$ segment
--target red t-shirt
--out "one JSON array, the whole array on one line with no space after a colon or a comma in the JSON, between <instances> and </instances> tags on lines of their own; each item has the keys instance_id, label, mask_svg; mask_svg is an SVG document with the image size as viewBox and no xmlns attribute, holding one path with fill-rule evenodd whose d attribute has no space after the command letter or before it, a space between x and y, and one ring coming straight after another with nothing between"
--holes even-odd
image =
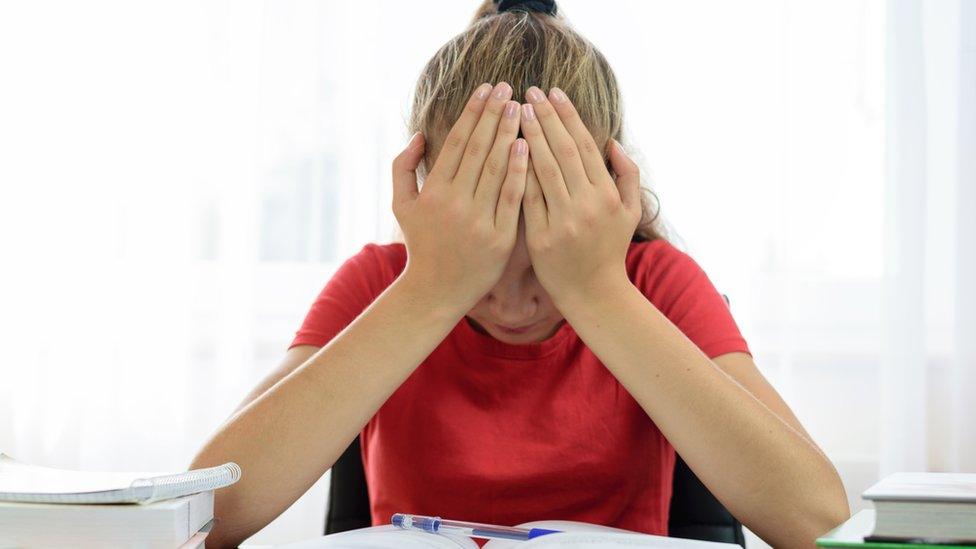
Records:
<instances>
[{"instance_id":1,"label":"red t-shirt","mask_svg":"<svg viewBox=\"0 0 976 549\"><path fill-rule=\"evenodd\" d=\"M507 344L477 331L464 318L378 411L361 432L362 450L374 524L387 524L394 512L441 516L453 519L507 525L546 519L576 520L666 536L675 451L640 406L566 323L548 340L526 345ZM726 304L699 266L687 255L662 240L631 244L626 260L628 277L643 294L709 357L748 349ZM407 259L403 244L369 245L342 265L317 298L291 345L324 345L353 320L402 272Z\"/></svg>"}]
</instances>

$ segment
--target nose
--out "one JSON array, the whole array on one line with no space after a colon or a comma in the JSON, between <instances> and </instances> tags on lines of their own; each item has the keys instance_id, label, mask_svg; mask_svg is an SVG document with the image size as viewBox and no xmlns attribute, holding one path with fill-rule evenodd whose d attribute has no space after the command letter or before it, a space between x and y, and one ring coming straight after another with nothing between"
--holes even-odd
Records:
<instances>
[{"instance_id":1,"label":"nose","mask_svg":"<svg viewBox=\"0 0 976 549\"><path fill-rule=\"evenodd\" d=\"M518 280L502 280L488 295L488 309L498 323L509 326L516 327L529 323L533 320L540 304L538 298L528 285Z\"/></svg>"}]
</instances>

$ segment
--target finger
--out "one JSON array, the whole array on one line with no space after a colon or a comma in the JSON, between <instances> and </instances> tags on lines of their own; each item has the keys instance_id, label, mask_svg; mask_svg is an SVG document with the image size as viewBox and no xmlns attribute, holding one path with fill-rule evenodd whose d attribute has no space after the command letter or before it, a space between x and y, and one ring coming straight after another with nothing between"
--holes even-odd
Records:
<instances>
[{"instance_id":1,"label":"finger","mask_svg":"<svg viewBox=\"0 0 976 549\"><path fill-rule=\"evenodd\" d=\"M524 139L517 139L509 148L508 168L504 183L501 188L495 215L495 226L499 228L508 229L513 231L517 228L519 212L526 187L526 179L528 171L528 146Z\"/></svg>"},{"instance_id":2,"label":"finger","mask_svg":"<svg viewBox=\"0 0 976 549\"><path fill-rule=\"evenodd\" d=\"M480 85L470 97L461 115L449 132L442 146L438 157L431 171L431 175L436 175L435 180L451 180L456 173L471 134L474 130L482 113L492 88L491 84L485 83Z\"/></svg>"},{"instance_id":3,"label":"finger","mask_svg":"<svg viewBox=\"0 0 976 549\"><path fill-rule=\"evenodd\" d=\"M586 171L580 159L580 155L575 141L565 127L553 106L539 88L532 86L526 91L526 97L533 106L537 118L542 128L550 149L562 172L564 180L570 195L582 191L589 182Z\"/></svg>"},{"instance_id":4,"label":"finger","mask_svg":"<svg viewBox=\"0 0 976 549\"><path fill-rule=\"evenodd\" d=\"M560 89L555 87L550 90L549 97L550 101L563 124L575 142L583 165L589 181L593 183L601 182L613 182L607 170L605 161L601 150L597 145L590 132L583 122L574 106L565 93Z\"/></svg>"},{"instance_id":5,"label":"finger","mask_svg":"<svg viewBox=\"0 0 976 549\"><path fill-rule=\"evenodd\" d=\"M512 86L502 81L494 87L490 95L474 130L469 138L461 161L454 179L454 184L459 185L461 189L469 190L473 196L485 162L494 143L499 123L506 105L512 94Z\"/></svg>"},{"instance_id":6,"label":"finger","mask_svg":"<svg viewBox=\"0 0 976 549\"><path fill-rule=\"evenodd\" d=\"M392 167L393 193L393 206L395 210L400 205L412 201L417 197L418 193L416 170L424 154L425 148L425 140L422 133L417 132L412 137L403 151L393 160Z\"/></svg>"},{"instance_id":7,"label":"finger","mask_svg":"<svg viewBox=\"0 0 976 549\"><path fill-rule=\"evenodd\" d=\"M639 166L624 153L620 144L616 140L610 139L610 159L612 167L617 176L616 181L616 186L624 206L630 211L640 210L640 179Z\"/></svg>"},{"instance_id":8,"label":"finger","mask_svg":"<svg viewBox=\"0 0 976 549\"><path fill-rule=\"evenodd\" d=\"M545 136L537 118L532 104L522 104L521 129L528 144L534 174L542 190L549 211L557 211L568 203L570 196L565 184L558 164L551 151Z\"/></svg>"},{"instance_id":9,"label":"finger","mask_svg":"<svg viewBox=\"0 0 976 549\"><path fill-rule=\"evenodd\" d=\"M548 211L543 191L538 179L535 176L534 168L530 165L527 171L526 184L522 202L522 210L524 215L526 226L526 231L533 233L546 229L549 223L548 218Z\"/></svg>"},{"instance_id":10,"label":"finger","mask_svg":"<svg viewBox=\"0 0 976 549\"><path fill-rule=\"evenodd\" d=\"M498 202L499 190L506 178L513 144L516 139L519 128L519 121L520 103L513 101L509 101L505 104L502 118L498 128L492 148L484 164L475 192L475 200L484 206L487 212L494 212Z\"/></svg>"}]
</instances>

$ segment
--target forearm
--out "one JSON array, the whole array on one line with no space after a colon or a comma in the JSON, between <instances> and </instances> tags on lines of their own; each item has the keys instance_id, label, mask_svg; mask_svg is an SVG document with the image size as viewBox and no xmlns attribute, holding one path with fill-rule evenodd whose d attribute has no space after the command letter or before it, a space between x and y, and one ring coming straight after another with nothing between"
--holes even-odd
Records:
<instances>
[{"instance_id":1,"label":"forearm","mask_svg":"<svg viewBox=\"0 0 976 549\"><path fill-rule=\"evenodd\" d=\"M454 308L437 306L444 301L402 276L348 327L303 364L234 414L220 429L193 460L193 467L205 467L229 461L236 461L243 469L242 479L236 485L216 491L215 513L219 520L213 532L216 546L237 544L272 520L307 490L335 461L365 424L386 400L445 337L464 313Z\"/></svg>"},{"instance_id":2,"label":"forearm","mask_svg":"<svg viewBox=\"0 0 976 549\"><path fill-rule=\"evenodd\" d=\"M580 291L559 301L558 306L578 334L643 408L685 460L712 491L739 519L772 545L779 547L812 546L814 538L843 520L848 515L845 493L835 469L816 446L718 367L690 341L625 278L601 289L596 300L593 292Z\"/></svg>"}]
</instances>

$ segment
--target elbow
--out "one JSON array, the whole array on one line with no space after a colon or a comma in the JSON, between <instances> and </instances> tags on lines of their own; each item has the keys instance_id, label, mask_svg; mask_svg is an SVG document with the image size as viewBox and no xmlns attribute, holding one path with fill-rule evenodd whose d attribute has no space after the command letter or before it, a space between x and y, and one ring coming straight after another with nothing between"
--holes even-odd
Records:
<instances>
[{"instance_id":1,"label":"elbow","mask_svg":"<svg viewBox=\"0 0 976 549\"><path fill-rule=\"evenodd\" d=\"M252 510L246 503L247 499L246 491L247 487L243 478L235 484L218 489L214 491L213 505L213 525L205 540L207 548L235 548L261 527L251 530L246 522L254 517L247 511ZM230 461L216 452L205 448L194 457L190 465L190 469L206 468Z\"/></svg>"},{"instance_id":2,"label":"elbow","mask_svg":"<svg viewBox=\"0 0 976 549\"><path fill-rule=\"evenodd\" d=\"M228 537L222 537L212 532L205 540L207 549L215 548L216 549L236 549L245 540L241 539L236 540ZM211 538L214 541L211 543Z\"/></svg>"},{"instance_id":3,"label":"elbow","mask_svg":"<svg viewBox=\"0 0 976 549\"><path fill-rule=\"evenodd\" d=\"M851 515L849 506L842 486L840 492L840 497L833 498L831 502L823 504L816 515L811 519L815 522L811 525L811 530L816 533L816 537L822 536L837 527L844 522L849 519Z\"/></svg>"},{"instance_id":4,"label":"elbow","mask_svg":"<svg viewBox=\"0 0 976 549\"><path fill-rule=\"evenodd\" d=\"M841 524L850 516L845 507L832 506L816 510L808 510L807 514L798 517L794 520L789 522L789 527L785 529L779 528L775 533L767 531L764 536L760 528L754 530L770 546L780 548L803 548L808 549L816 546L816 540Z\"/></svg>"},{"instance_id":5,"label":"elbow","mask_svg":"<svg viewBox=\"0 0 976 549\"><path fill-rule=\"evenodd\" d=\"M849 519L851 515L845 491L838 477L836 487L815 500L814 505L808 507L803 515L797 532L804 532L802 547L814 547L816 539L825 535Z\"/></svg>"},{"instance_id":6,"label":"elbow","mask_svg":"<svg viewBox=\"0 0 976 549\"><path fill-rule=\"evenodd\" d=\"M820 538L850 518L850 511L845 491L838 475L833 482L825 483L819 490L806 492L804 496L792 495L778 507L784 514L767 515L764 520L748 526L767 543L773 547L794 548L810 548L815 546L816 539Z\"/></svg>"},{"instance_id":7,"label":"elbow","mask_svg":"<svg viewBox=\"0 0 976 549\"><path fill-rule=\"evenodd\" d=\"M784 533L782 539L768 541L774 547L786 547L809 548L816 547L816 539L822 537L845 521L850 517L850 513L838 507L824 509L818 514L806 517L799 523L794 525L796 529Z\"/></svg>"},{"instance_id":8,"label":"elbow","mask_svg":"<svg viewBox=\"0 0 976 549\"><path fill-rule=\"evenodd\" d=\"M245 540L242 538L238 539L232 536L223 536L218 532L214 531L205 540L207 549L215 548L218 549L235 549Z\"/></svg>"},{"instance_id":9,"label":"elbow","mask_svg":"<svg viewBox=\"0 0 976 549\"><path fill-rule=\"evenodd\" d=\"M820 490L811 494L810 502L804 515L807 521L804 531L809 533L811 537L808 547L814 546L815 539L824 535L849 519L851 515L847 494L840 476L836 469L831 462L826 461L824 475Z\"/></svg>"},{"instance_id":10,"label":"elbow","mask_svg":"<svg viewBox=\"0 0 976 549\"><path fill-rule=\"evenodd\" d=\"M212 531L206 538L206 548L225 549L232 549L238 547L239 543L234 543L236 542L220 536L218 532Z\"/></svg>"},{"instance_id":11,"label":"elbow","mask_svg":"<svg viewBox=\"0 0 976 549\"><path fill-rule=\"evenodd\" d=\"M848 501L848 496L842 480L834 465L830 464L830 469L832 481L829 485L833 489L828 489L819 508L819 520L821 531L821 535L826 533L840 525L851 517L850 507Z\"/></svg>"},{"instance_id":12,"label":"elbow","mask_svg":"<svg viewBox=\"0 0 976 549\"><path fill-rule=\"evenodd\" d=\"M822 537L832 530L836 528L852 516L846 503L842 507L836 505L820 510L820 513L810 517L804 531L809 532L809 543L805 546L813 547L817 538Z\"/></svg>"},{"instance_id":13,"label":"elbow","mask_svg":"<svg viewBox=\"0 0 976 549\"><path fill-rule=\"evenodd\" d=\"M229 488L225 488L215 492L214 505L214 522L212 530L206 539L206 546L218 548L235 548L260 529L260 525L251 526L239 519L248 519L240 508L235 508Z\"/></svg>"},{"instance_id":14,"label":"elbow","mask_svg":"<svg viewBox=\"0 0 976 549\"><path fill-rule=\"evenodd\" d=\"M188 466L189 470L205 468L221 465L230 461L234 461L241 465L240 461L233 458L232 455L233 451L229 449L222 429L214 433L197 452Z\"/></svg>"}]
</instances>

